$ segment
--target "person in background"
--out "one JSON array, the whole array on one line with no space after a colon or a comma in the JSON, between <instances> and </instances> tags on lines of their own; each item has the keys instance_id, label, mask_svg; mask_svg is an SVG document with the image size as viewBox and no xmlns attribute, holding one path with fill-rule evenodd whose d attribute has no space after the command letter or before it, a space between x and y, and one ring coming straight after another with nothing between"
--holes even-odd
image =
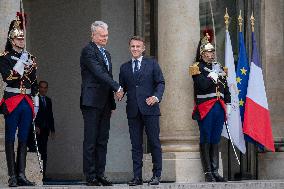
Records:
<instances>
[{"instance_id":1,"label":"person in background","mask_svg":"<svg viewBox=\"0 0 284 189\"><path fill-rule=\"evenodd\" d=\"M40 81L39 84L39 108L38 112L36 116L35 122L37 137L38 148L41 155L41 158L43 162L43 182L46 178L46 174L47 158L47 146L49 135L53 140L55 137L55 133L54 120L52 107L52 103L51 99L47 96L46 95L48 91L48 82L46 81Z\"/></svg>"}]
</instances>

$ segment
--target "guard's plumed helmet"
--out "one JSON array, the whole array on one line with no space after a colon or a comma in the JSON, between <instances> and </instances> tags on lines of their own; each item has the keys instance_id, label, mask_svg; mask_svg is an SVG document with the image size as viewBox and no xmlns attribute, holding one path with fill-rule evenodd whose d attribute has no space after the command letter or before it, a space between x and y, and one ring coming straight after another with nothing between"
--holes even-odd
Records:
<instances>
[{"instance_id":1,"label":"guard's plumed helmet","mask_svg":"<svg viewBox=\"0 0 284 189\"><path fill-rule=\"evenodd\" d=\"M200 54L202 54L204 52L214 52L215 50L214 46L209 42L210 37L208 33L206 33L206 34L202 40L201 41L200 50Z\"/></svg>"},{"instance_id":2,"label":"guard's plumed helmet","mask_svg":"<svg viewBox=\"0 0 284 189\"><path fill-rule=\"evenodd\" d=\"M11 40L15 38L22 39L24 39L25 36L24 35L23 25L22 20L23 20L21 16L17 13L17 15L16 20L13 20L10 25L9 29L8 38Z\"/></svg>"}]
</instances>

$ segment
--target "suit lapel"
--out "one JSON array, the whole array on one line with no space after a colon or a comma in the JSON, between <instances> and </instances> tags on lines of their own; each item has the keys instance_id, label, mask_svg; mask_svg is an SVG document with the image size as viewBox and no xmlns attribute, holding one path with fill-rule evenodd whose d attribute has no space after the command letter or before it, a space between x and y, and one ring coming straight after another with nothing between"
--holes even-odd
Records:
<instances>
[{"instance_id":1,"label":"suit lapel","mask_svg":"<svg viewBox=\"0 0 284 189\"><path fill-rule=\"evenodd\" d=\"M107 69L108 72L107 64L106 66L103 55L100 51L96 44L92 42L89 43L91 43L98 58L100 63ZM110 62L110 58L108 57L108 53L106 53L109 63L112 64Z\"/></svg>"},{"instance_id":2,"label":"suit lapel","mask_svg":"<svg viewBox=\"0 0 284 189\"><path fill-rule=\"evenodd\" d=\"M138 75L138 80L140 80L142 76L143 76L146 69L147 64L144 58L142 58L141 65Z\"/></svg>"},{"instance_id":3,"label":"suit lapel","mask_svg":"<svg viewBox=\"0 0 284 189\"><path fill-rule=\"evenodd\" d=\"M45 98L45 100L46 104L44 105L43 101L41 96L39 96L39 100L40 98L39 103L40 108L39 108L41 112L45 112L47 108L47 98Z\"/></svg>"},{"instance_id":4,"label":"suit lapel","mask_svg":"<svg viewBox=\"0 0 284 189\"><path fill-rule=\"evenodd\" d=\"M38 94L39 100L39 105L40 109L42 109L43 111L44 108L41 96L39 95Z\"/></svg>"},{"instance_id":5,"label":"suit lapel","mask_svg":"<svg viewBox=\"0 0 284 189\"><path fill-rule=\"evenodd\" d=\"M132 61L131 59L128 63L127 68L127 74L126 75L130 76L130 80L133 81L134 81L134 75L132 65Z\"/></svg>"},{"instance_id":6,"label":"suit lapel","mask_svg":"<svg viewBox=\"0 0 284 189\"><path fill-rule=\"evenodd\" d=\"M109 65L109 73L112 73L112 66L110 54L108 51L105 51L108 61ZM107 67L105 64L106 68L107 68Z\"/></svg>"}]
</instances>

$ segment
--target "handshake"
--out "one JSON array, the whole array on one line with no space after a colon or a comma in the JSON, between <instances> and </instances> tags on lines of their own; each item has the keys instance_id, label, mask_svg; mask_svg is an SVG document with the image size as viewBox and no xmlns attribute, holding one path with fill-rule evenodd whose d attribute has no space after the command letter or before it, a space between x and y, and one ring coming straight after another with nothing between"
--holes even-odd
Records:
<instances>
[{"instance_id":1,"label":"handshake","mask_svg":"<svg viewBox=\"0 0 284 189\"><path fill-rule=\"evenodd\" d=\"M124 95L123 87L122 89L121 86L117 92L115 92L115 96L118 101L121 101Z\"/></svg>"}]
</instances>

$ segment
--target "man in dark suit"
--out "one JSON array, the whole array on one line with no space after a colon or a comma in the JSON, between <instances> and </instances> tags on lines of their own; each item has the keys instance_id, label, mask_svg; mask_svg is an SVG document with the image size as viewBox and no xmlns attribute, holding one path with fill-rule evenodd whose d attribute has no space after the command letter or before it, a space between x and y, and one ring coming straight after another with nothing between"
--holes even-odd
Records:
<instances>
[{"instance_id":1,"label":"man in dark suit","mask_svg":"<svg viewBox=\"0 0 284 189\"><path fill-rule=\"evenodd\" d=\"M111 114L116 108L114 97L114 93L119 98L121 98L123 94L123 90L118 83L113 80L111 58L110 53L104 49L108 40L108 28L107 24L101 21L96 21L91 26L92 36L91 34L92 41L82 50L80 60L82 82L81 87L80 105L84 121L84 131L83 154L83 170L86 177L87 185L98 186L102 185L107 186L111 186L112 184L104 175L106 162L107 146L109 137L110 121Z\"/></svg>"},{"instance_id":2,"label":"man in dark suit","mask_svg":"<svg viewBox=\"0 0 284 189\"><path fill-rule=\"evenodd\" d=\"M162 72L159 65L155 59L147 58L143 57L142 54L145 50L144 39L138 36L135 36L130 39L129 45L132 56L131 60L123 64L120 69L119 81L121 86L127 94L127 104L126 109L129 127L129 130L132 147L132 154L134 178L128 183L130 186L141 185L143 184L142 178L143 156L143 150L142 146L143 142L143 130L144 126L149 142L151 151L153 166L153 176L148 184L153 185L159 185L162 167L162 160L161 147L159 137L160 128L159 127L159 118L160 114L159 103L162 99L163 94L165 87L165 83Z\"/></svg>"},{"instance_id":3,"label":"man in dark suit","mask_svg":"<svg viewBox=\"0 0 284 189\"><path fill-rule=\"evenodd\" d=\"M41 159L43 160L43 180L45 180L46 167L47 161L47 144L49 135L51 134L51 138L54 139L55 135L54 120L52 108L52 103L50 98L46 96L48 89L48 82L46 81L40 81L39 84L39 108L35 121L37 137L39 151L41 155Z\"/></svg>"}]
</instances>

